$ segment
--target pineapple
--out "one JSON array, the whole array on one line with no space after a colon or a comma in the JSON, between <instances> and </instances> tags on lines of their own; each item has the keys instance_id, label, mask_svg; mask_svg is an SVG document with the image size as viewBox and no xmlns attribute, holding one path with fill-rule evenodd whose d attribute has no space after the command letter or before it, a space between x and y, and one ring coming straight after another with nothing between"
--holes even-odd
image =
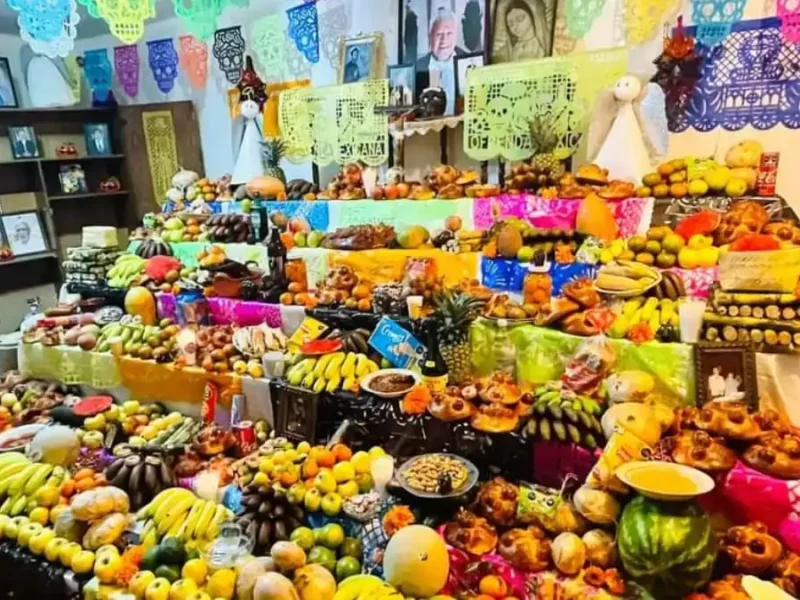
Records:
<instances>
[{"instance_id":1,"label":"pineapple","mask_svg":"<svg viewBox=\"0 0 800 600\"><path fill-rule=\"evenodd\" d=\"M468 377L471 369L471 351L469 339L469 330L471 323L480 313L483 301L463 293L446 291L434 297L435 309L433 313L441 355L448 368L450 381L455 384L462 382Z\"/></svg>"},{"instance_id":2,"label":"pineapple","mask_svg":"<svg viewBox=\"0 0 800 600\"><path fill-rule=\"evenodd\" d=\"M529 123L530 136L535 154L533 158L532 165L536 173L545 175L553 182L558 180L564 172L564 167L554 153L558 144L558 137L554 131L552 119L548 117L536 116Z\"/></svg>"},{"instance_id":3,"label":"pineapple","mask_svg":"<svg viewBox=\"0 0 800 600\"><path fill-rule=\"evenodd\" d=\"M278 138L271 138L262 143L263 149L262 154L262 158L264 169L264 174L279 179L282 183L286 184L286 178L283 169L279 166L285 152L285 145L282 139Z\"/></svg>"}]
</instances>

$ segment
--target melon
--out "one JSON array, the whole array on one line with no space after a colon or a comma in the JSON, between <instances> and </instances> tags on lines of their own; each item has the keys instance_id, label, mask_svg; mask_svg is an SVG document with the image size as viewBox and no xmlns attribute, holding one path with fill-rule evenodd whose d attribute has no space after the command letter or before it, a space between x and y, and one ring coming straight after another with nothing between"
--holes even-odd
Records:
<instances>
[{"instance_id":1,"label":"melon","mask_svg":"<svg viewBox=\"0 0 800 600\"><path fill-rule=\"evenodd\" d=\"M72 410L74 414L83 417L90 417L106 411L110 408L113 403L113 399L111 396L99 395L97 396L92 396L81 399L73 406Z\"/></svg>"},{"instance_id":2,"label":"melon","mask_svg":"<svg viewBox=\"0 0 800 600\"><path fill-rule=\"evenodd\" d=\"M427 598L436 594L444 587L449 571L449 558L446 546L442 538L431 528L420 525L411 525L400 530L390 539L384 555L383 566L385 579L406 596Z\"/></svg>"},{"instance_id":3,"label":"melon","mask_svg":"<svg viewBox=\"0 0 800 600\"><path fill-rule=\"evenodd\" d=\"M606 201L595 193L589 193L581 202L578 209L576 217L576 230L582 234L610 241L618 237L618 227L612 209Z\"/></svg>"}]
</instances>

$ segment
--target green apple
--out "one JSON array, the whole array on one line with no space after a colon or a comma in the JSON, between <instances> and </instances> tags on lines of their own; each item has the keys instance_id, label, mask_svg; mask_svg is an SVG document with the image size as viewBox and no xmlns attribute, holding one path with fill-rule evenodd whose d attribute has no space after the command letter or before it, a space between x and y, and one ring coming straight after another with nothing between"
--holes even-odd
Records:
<instances>
[{"instance_id":1,"label":"green apple","mask_svg":"<svg viewBox=\"0 0 800 600\"><path fill-rule=\"evenodd\" d=\"M4 408L10 409L17 403L18 399L15 394L10 392L5 392L0 399L0 403Z\"/></svg>"},{"instance_id":2,"label":"green apple","mask_svg":"<svg viewBox=\"0 0 800 600\"><path fill-rule=\"evenodd\" d=\"M101 431L94 430L86 433L81 441L82 445L90 449L97 449L103 447L104 435Z\"/></svg>"},{"instance_id":3,"label":"green apple","mask_svg":"<svg viewBox=\"0 0 800 600\"><path fill-rule=\"evenodd\" d=\"M315 488L311 488L305 493L303 501L306 509L311 512L315 512L319 510L321 505L322 496L319 490Z\"/></svg>"},{"instance_id":4,"label":"green apple","mask_svg":"<svg viewBox=\"0 0 800 600\"><path fill-rule=\"evenodd\" d=\"M336 516L341 512L343 501L341 496L337 492L332 492L325 495L322 499L321 506L323 513L327 516L332 517Z\"/></svg>"}]
</instances>

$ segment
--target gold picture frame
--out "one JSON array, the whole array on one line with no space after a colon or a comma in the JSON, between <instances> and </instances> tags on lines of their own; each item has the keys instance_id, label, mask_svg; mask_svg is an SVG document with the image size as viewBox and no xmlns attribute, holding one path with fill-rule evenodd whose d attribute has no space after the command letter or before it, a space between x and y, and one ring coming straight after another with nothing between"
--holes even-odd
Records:
<instances>
[{"instance_id":1,"label":"gold picture frame","mask_svg":"<svg viewBox=\"0 0 800 600\"><path fill-rule=\"evenodd\" d=\"M337 80L338 84L354 83L371 79L378 79L384 75L384 40L381 31L368 34L361 34L352 37L340 38L339 43L339 62Z\"/></svg>"}]
</instances>

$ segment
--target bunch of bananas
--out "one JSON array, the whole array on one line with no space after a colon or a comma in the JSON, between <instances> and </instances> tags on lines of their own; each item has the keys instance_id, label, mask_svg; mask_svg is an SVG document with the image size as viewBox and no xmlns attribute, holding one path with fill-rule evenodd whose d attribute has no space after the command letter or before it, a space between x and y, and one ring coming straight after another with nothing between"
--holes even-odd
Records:
<instances>
[{"instance_id":1,"label":"bunch of bananas","mask_svg":"<svg viewBox=\"0 0 800 600\"><path fill-rule=\"evenodd\" d=\"M658 272L651 267L637 262L625 260L618 260L603 266L599 271L595 282L597 287L603 291L612 292L645 291L658 281Z\"/></svg>"},{"instance_id":2,"label":"bunch of bananas","mask_svg":"<svg viewBox=\"0 0 800 600\"><path fill-rule=\"evenodd\" d=\"M597 417L602 413L602 408L597 401L587 396L577 395L570 391L561 389L560 384L542 385L534 391L533 413L523 432L525 437L547 441L554 439L564 442L568 441L593 449L598 447L602 434L602 427Z\"/></svg>"},{"instance_id":3,"label":"bunch of bananas","mask_svg":"<svg viewBox=\"0 0 800 600\"><path fill-rule=\"evenodd\" d=\"M659 299L655 297L646 298L636 297L626 301L621 312L616 318L609 330L608 335L613 338L624 338L633 326L639 323L648 323L653 333L657 333L662 327L678 328L679 324L678 306L676 302L668 298ZM667 338L661 341L672 341Z\"/></svg>"},{"instance_id":4,"label":"bunch of bananas","mask_svg":"<svg viewBox=\"0 0 800 600\"><path fill-rule=\"evenodd\" d=\"M122 254L116 261L106 275L107 283L108 287L125 289L129 288L140 275L145 267L146 260L134 254Z\"/></svg>"},{"instance_id":5,"label":"bunch of bananas","mask_svg":"<svg viewBox=\"0 0 800 600\"><path fill-rule=\"evenodd\" d=\"M5 498L0 507L0 515L7 515L14 517L24 512L29 512L38 506L34 496L38 489L46 485L59 488L62 482L69 476L69 472L62 467L49 464L32 462L20 452L8 452L0 455L0 498Z\"/></svg>"},{"instance_id":6,"label":"bunch of bananas","mask_svg":"<svg viewBox=\"0 0 800 600\"><path fill-rule=\"evenodd\" d=\"M316 358L308 357L300 361L290 368L286 375L286 380L290 385L303 387L317 393L325 391L331 393L337 390L357 392L360 378L379 369L378 365L363 353L343 352L336 352Z\"/></svg>"},{"instance_id":7,"label":"bunch of bananas","mask_svg":"<svg viewBox=\"0 0 800 600\"><path fill-rule=\"evenodd\" d=\"M332 600L405 600L404 595L398 591L395 587L374 575L363 574L350 576L340 583Z\"/></svg>"},{"instance_id":8,"label":"bunch of bananas","mask_svg":"<svg viewBox=\"0 0 800 600\"><path fill-rule=\"evenodd\" d=\"M165 536L178 538L185 542L206 542L215 539L223 522L233 518L233 512L221 504L200 499L190 490L182 488L170 488L159 493L151 502L140 509L136 514L137 520L145 522L140 538L146 549L154 546Z\"/></svg>"}]
</instances>

